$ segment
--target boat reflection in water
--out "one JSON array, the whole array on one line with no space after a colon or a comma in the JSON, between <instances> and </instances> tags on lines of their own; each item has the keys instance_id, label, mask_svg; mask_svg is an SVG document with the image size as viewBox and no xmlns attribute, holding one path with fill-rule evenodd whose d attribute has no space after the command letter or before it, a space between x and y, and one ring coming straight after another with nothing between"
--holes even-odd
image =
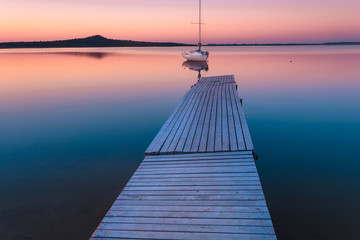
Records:
<instances>
[{"instance_id":1,"label":"boat reflection in water","mask_svg":"<svg viewBox=\"0 0 360 240\"><path fill-rule=\"evenodd\" d=\"M201 71L206 70L204 71L208 71L209 69L207 62L202 61L184 61L182 65L183 67L189 69L193 71L197 71L198 73L198 80L200 80L201 76Z\"/></svg>"}]
</instances>

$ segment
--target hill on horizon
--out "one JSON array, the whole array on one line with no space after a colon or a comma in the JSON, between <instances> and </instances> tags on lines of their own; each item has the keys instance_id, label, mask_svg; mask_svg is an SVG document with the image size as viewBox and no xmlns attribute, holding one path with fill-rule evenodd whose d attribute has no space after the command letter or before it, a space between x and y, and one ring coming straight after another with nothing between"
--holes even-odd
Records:
<instances>
[{"instance_id":1,"label":"hill on horizon","mask_svg":"<svg viewBox=\"0 0 360 240\"><path fill-rule=\"evenodd\" d=\"M60 48L83 47L165 47L188 46L197 46L194 44L188 44L172 42L148 42L144 41L122 40L111 39L104 37L100 35L95 35L83 38L78 38L65 40L43 41L33 41L27 42L23 41L17 42L0 42L0 49L13 48ZM264 44L250 43L246 43L238 44L240 43L226 44L222 43L218 44L210 43L203 46L289 46L324 45L360 45L360 42L325 42L323 43L270 43Z\"/></svg>"},{"instance_id":2,"label":"hill on horizon","mask_svg":"<svg viewBox=\"0 0 360 240\"><path fill-rule=\"evenodd\" d=\"M147 42L143 41L121 40L110 39L99 35L94 35L89 37L63 40L47 41L13 42L4 42L0 43L0 48L51 48L74 47L154 47L159 46L163 47L184 46L192 46L188 44L169 42Z\"/></svg>"}]
</instances>

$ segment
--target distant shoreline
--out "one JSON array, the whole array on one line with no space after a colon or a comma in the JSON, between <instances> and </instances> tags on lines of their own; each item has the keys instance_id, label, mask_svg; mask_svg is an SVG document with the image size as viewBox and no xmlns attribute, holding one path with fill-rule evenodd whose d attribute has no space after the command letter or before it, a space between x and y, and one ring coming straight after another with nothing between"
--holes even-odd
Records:
<instances>
[{"instance_id":1,"label":"distant shoreline","mask_svg":"<svg viewBox=\"0 0 360 240\"><path fill-rule=\"evenodd\" d=\"M272 43L266 44L208 44L205 46L319 46L338 45L360 45L360 42L327 42L325 43L278 43L270 44Z\"/></svg>"},{"instance_id":2,"label":"distant shoreline","mask_svg":"<svg viewBox=\"0 0 360 240\"><path fill-rule=\"evenodd\" d=\"M172 42L148 42L142 41L120 40L109 39L99 35L91 36L90 37L66 40L44 41L18 42L0 42L0 49L28 48L71 48L75 47L79 48L84 47L168 47L191 46L197 46L193 44L188 44ZM230 44L215 44L211 43L203 46L320 46L324 45L327 46L350 45L360 45L360 42L326 42L324 43L289 43L255 44L236 44L238 43Z\"/></svg>"}]
</instances>

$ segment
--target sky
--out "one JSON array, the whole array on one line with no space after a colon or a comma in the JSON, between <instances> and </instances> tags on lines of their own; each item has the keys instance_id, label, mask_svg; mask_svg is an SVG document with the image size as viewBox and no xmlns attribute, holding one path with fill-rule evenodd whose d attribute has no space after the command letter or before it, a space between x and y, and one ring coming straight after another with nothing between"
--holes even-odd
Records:
<instances>
[{"instance_id":1,"label":"sky","mask_svg":"<svg viewBox=\"0 0 360 240\"><path fill-rule=\"evenodd\" d=\"M197 43L197 26L191 23L198 21L198 0L192 0L150 0L26 0L0 0L0 42L15 41L32 41L65 39L86 37L99 34L109 38L145 41L166 41L190 43ZM203 43L272 43L350 41L360 41L360 0L305 0L299 1L289 0L203 0Z\"/></svg>"}]
</instances>

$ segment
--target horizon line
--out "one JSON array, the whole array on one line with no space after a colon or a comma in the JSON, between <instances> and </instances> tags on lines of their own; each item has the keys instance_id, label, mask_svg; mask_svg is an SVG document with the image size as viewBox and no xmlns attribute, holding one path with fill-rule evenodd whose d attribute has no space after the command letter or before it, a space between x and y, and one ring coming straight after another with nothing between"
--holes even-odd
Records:
<instances>
[{"instance_id":1,"label":"horizon line","mask_svg":"<svg viewBox=\"0 0 360 240\"><path fill-rule=\"evenodd\" d=\"M124 41L134 42L157 43L172 43L174 44L195 46L198 44L194 43L185 43L181 42L163 41L160 42L156 41L135 40L123 39L117 39L105 37L99 34L95 34L97 35L92 35L84 37L70 38L65 39L47 40L42 40L20 41L14 41L0 42L0 44L19 43L38 43L45 42L43 43L50 42L64 41L84 39L97 37L102 38L105 40ZM237 42L229 43L209 43L202 45L205 46L223 46L240 45L244 46L249 45L300 45L316 45L339 44L360 44L360 40L358 41L334 41L312 42L303 42L305 43L297 42L287 42L265 43L235 43Z\"/></svg>"}]
</instances>

